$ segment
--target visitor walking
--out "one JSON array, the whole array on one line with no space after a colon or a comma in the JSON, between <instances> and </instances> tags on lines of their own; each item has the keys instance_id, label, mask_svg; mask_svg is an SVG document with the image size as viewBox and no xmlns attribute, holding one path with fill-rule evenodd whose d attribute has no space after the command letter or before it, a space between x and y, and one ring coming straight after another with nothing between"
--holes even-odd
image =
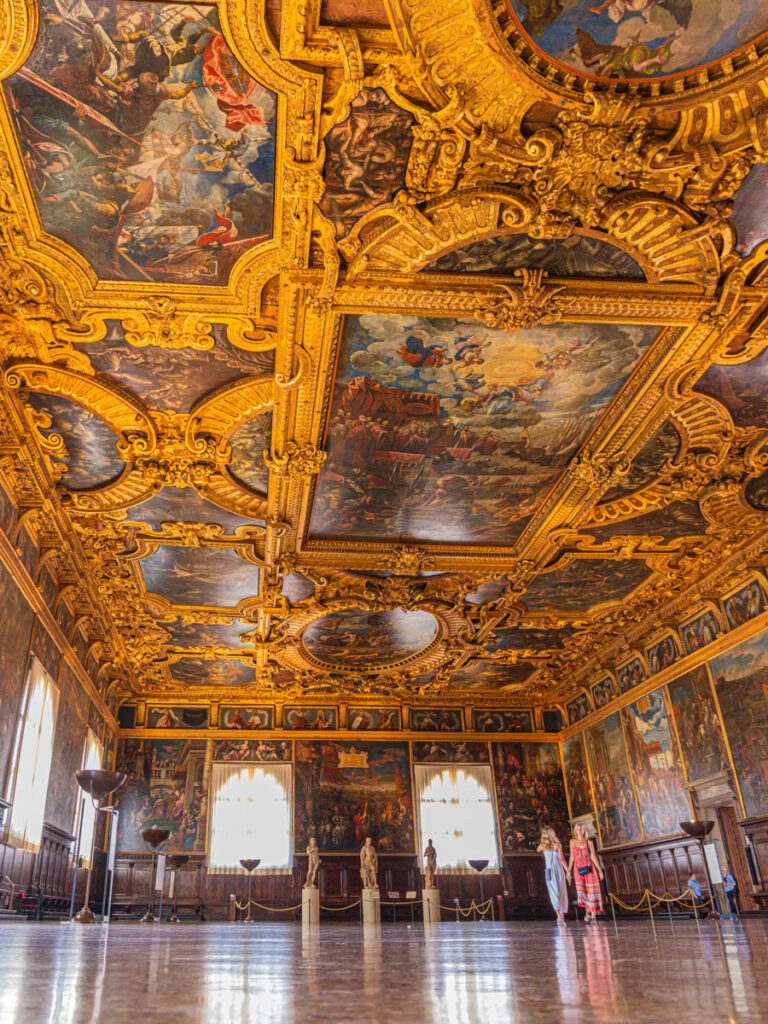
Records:
<instances>
[{"instance_id":1,"label":"visitor walking","mask_svg":"<svg viewBox=\"0 0 768 1024\"><path fill-rule=\"evenodd\" d=\"M568 876L572 874L576 885L578 905L586 910L585 923L595 923L597 914L603 911L602 895L600 883L603 877L603 872L599 864L593 844L582 825L576 825L570 848L570 854L567 870Z\"/></svg>"},{"instance_id":2,"label":"visitor walking","mask_svg":"<svg viewBox=\"0 0 768 1024\"><path fill-rule=\"evenodd\" d=\"M549 897L558 919L558 924L561 928L566 926L565 914L567 913L569 899L567 885L567 866L563 854L561 845L554 830L550 826L545 826L542 831L541 839L537 851L543 852L545 860L546 881Z\"/></svg>"}]
</instances>

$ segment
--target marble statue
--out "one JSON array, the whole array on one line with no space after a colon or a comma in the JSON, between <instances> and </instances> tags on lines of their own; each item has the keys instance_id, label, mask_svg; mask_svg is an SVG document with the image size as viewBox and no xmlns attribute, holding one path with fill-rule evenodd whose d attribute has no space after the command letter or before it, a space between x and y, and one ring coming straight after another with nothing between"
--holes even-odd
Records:
<instances>
[{"instance_id":1,"label":"marble statue","mask_svg":"<svg viewBox=\"0 0 768 1024\"><path fill-rule=\"evenodd\" d=\"M435 888L435 884L437 864L437 857L436 850L430 837L423 855L426 862L424 876L424 888L431 889Z\"/></svg>"},{"instance_id":2,"label":"marble statue","mask_svg":"<svg viewBox=\"0 0 768 1024\"><path fill-rule=\"evenodd\" d=\"M360 855L360 873L364 888L377 889L378 857L371 838L367 837L364 844L361 848Z\"/></svg>"},{"instance_id":3,"label":"marble statue","mask_svg":"<svg viewBox=\"0 0 768 1024\"><path fill-rule=\"evenodd\" d=\"M308 862L308 870L304 888L316 888L316 879L321 861L319 854L319 849L314 836L309 839L309 844L307 848Z\"/></svg>"}]
</instances>

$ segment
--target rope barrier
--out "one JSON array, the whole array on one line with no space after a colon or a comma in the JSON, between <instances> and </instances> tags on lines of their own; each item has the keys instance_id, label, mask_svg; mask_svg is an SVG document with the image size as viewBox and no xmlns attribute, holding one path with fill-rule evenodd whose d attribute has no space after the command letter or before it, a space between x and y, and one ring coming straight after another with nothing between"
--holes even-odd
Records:
<instances>
[{"instance_id":1,"label":"rope barrier","mask_svg":"<svg viewBox=\"0 0 768 1024\"><path fill-rule=\"evenodd\" d=\"M321 905L320 909L328 911L342 911L346 910L351 909L360 905L360 900L343 907L326 907Z\"/></svg>"},{"instance_id":2,"label":"rope barrier","mask_svg":"<svg viewBox=\"0 0 768 1024\"><path fill-rule=\"evenodd\" d=\"M492 897L480 904L476 903L474 899L471 902L469 908L465 909L458 904L451 906L447 906L439 905L441 910L452 913L457 912L465 917L469 917L475 911L482 914L486 913L492 907Z\"/></svg>"},{"instance_id":3,"label":"rope barrier","mask_svg":"<svg viewBox=\"0 0 768 1024\"><path fill-rule=\"evenodd\" d=\"M675 897L666 891L662 896L652 893L646 889L639 903L633 907L624 903L614 894L609 892L608 894L612 901L626 911L632 912L642 909L652 910L654 906L658 906L662 903L678 903L695 910L704 908L713 904L714 897L712 896L705 902L694 904L692 891L689 887L679 897ZM686 903L686 897L691 897L691 904ZM654 905L650 904L652 899L656 901Z\"/></svg>"},{"instance_id":4,"label":"rope barrier","mask_svg":"<svg viewBox=\"0 0 768 1024\"><path fill-rule=\"evenodd\" d=\"M284 908L270 907L261 904L254 900L251 900L250 903L241 904L235 901L235 905L238 910L243 911L248 910L250 904L268 912L276 912L280 913L293 911L302 907L302 903L291 907Z\"/></svg>"}]
</instances>

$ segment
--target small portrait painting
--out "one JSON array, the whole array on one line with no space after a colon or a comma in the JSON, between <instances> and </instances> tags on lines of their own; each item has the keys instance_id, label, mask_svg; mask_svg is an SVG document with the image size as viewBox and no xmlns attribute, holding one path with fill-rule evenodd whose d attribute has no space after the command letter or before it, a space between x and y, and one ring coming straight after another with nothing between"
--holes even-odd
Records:
<instances>
[{"instance_id":1,"label":"small portrait painting","mask_svg":"<svg viewBox=\"0 0 768 1024\"><path fill-rule=\"evenodd\" d=\"M460 732L463 728L462 711L458 708L412 708L410 718L411 727L413 731L422 732Z\"/></svg>"},{"instance_id":2,"label":"small portrait painting","mask_svg":"<svg viewBox=\"0 0 768 1024\"><path fill-rule=\"evenodd\" d=\"M586 693L582 693L577 697L566 705L566 709L568 718L568 723L572 725L588 715L592 710L589 705L589 701Z\"/></svg>"},{"instance_id":3,"label":"small portrait painting","mask_svg":"<svg viewBox=\"0 0 768 1024\"><path fill-rule=\"evenodd\" d=\"M724 600L724 607L730 628L734 628L753 618L765 610L766 606L765 597L761 585L754 580Z\"/></svg>"},{"instance_id":4,"label":"small portrait painting","mask_svg":"<svg viewBox=\"0 0 768 1024\"><path fill-rule=\"evenodd\" d=\"M208 707L168 706L150 706L147 711L147 729L205 729L208 724Z\"/></svg>"},{"instance_id":5,"label":"small portrait painting","mask_svg":"<svg viewBox=\"0 0 768 1024\"><path fill-rule=\"evenodd\" d=\"M610 677L605 677L603 680L592 686L591 691L595 708L601 708L608 704L613 698L614 694L612 681Z\"/></svg>"},{"instance_id":6,"label":"small portrait painting","mask_svg":"<svg viewBox=\"0 0 768 1024\"><path fill-rule=\"evenodd\" d=\"M350 707L348 713L348 728L356 731L396 731L401 729L401 714L399 708Z\"/></svg>"},{"instance_id":7,"label":"small portrait painting","mask_svg":"<svg viewBox=\"0 0 768 1024\"><path fill-rule=\"evenodd\" d=\"M619 688L619 692L623 694L642 681L645 677L645 673L642 663L639 658L635 657L617 670L617 676Z\"/></svg>"},{"instance_id":8,"label":"small portrait painting","mask_svg":"<svg viewBox=\"0 0 768 1024\"><path fill-rule=\"evenodd\" d=\"M715 640L720 632L713 610L709 609L681 627L681 633L687 654L691 653L704 647Z\"/></svg>"},{"instance_id":9,"label":"small portrait painting","mask_svg":"<svg viewBox=\"0 0 768 1024\"><path fill-rule=\"evenodd\" d=\"M678 655L675 641L671 634L664 637L647 649L647 655L651 673L654 675L671 665L677 660Z\"/></svg>"},{"instance_id":10,"label":"small portrait painting","mask_svg":"<svg viewBox=\"0 0 768 1024\"><path fill-rule=\"evenodd\" d=\"M224 739L215 741L213 745L213 761L228 761L283 762L290 761L292 756L292 745L291 741L265 740L254 740L247 738L240 739Z\"/></svg>"},{"instance_id":11,"label":"small portrait painting","mask_svg":"<svg viewBox=\"0 0 768 1024\"><path fill-rule=\"evenodd\" d=\"M533 732L533 727L532 711L526 709L518 710L475 709L473 713L474 730L478 732Z\"/></svg>"},{"instance_id":12,"label":"small portrait painting","mask_svg":"<svg viewBox=\"0 0 768 1024\"><path fill-rule=\"evenodd\" d=\"M318 730L334 730L338 728L338 712L336 707L315 707L309 708L292 707L284 709L284 729L301 731Z\"/></svg>"},{"instance_id":13,"label":"small portrait painting","mask_svg":"<svg viewBox=\"0 0 768 1024\"><path fill-rule=\"evenodd\" d=\"M488 743L484 742L437 740L428 740L413 743L413 760L417 763L486 763L490 762Z\"/></svg>"},{"instance_id":14,"label":"small portrait painting","mask_svg":"<svg viewBox=\"0 0 768 1024\"><path fill-rule=\"evenodd\" d=\"M248 730L265 729L272 729L274 721L274 709L270 707L234 706L222 706L219 712L219 727L223 729L244 729Z\"/></svg>"}]
</instances>

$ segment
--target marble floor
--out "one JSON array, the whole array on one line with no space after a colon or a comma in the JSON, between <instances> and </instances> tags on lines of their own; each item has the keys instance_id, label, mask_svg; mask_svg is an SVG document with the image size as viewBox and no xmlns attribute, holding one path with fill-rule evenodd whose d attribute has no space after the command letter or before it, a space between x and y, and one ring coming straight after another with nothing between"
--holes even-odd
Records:
<instances>
[{"instance_id":1,"label":"marble floor","mask_svg":"<svg viewBox=\"0 0 768 1024\"><path fill-rule=\"evenodd\" d=\"M571 924L563 934L546 922L444 924L426 935L423 925L385 925L371 933L354 924L322 924L319 934L306 935L294 924L142 926L124 923L80 928L63 924L0 924L0 1024L298 1024L304 1022L375 1024L540 1024L701 1024L765 1022L768 1017L768 920L755 919L742 922L662 922L653 930L649 922L631 921L589 927Z\"/></svg>"}]
</instances>

